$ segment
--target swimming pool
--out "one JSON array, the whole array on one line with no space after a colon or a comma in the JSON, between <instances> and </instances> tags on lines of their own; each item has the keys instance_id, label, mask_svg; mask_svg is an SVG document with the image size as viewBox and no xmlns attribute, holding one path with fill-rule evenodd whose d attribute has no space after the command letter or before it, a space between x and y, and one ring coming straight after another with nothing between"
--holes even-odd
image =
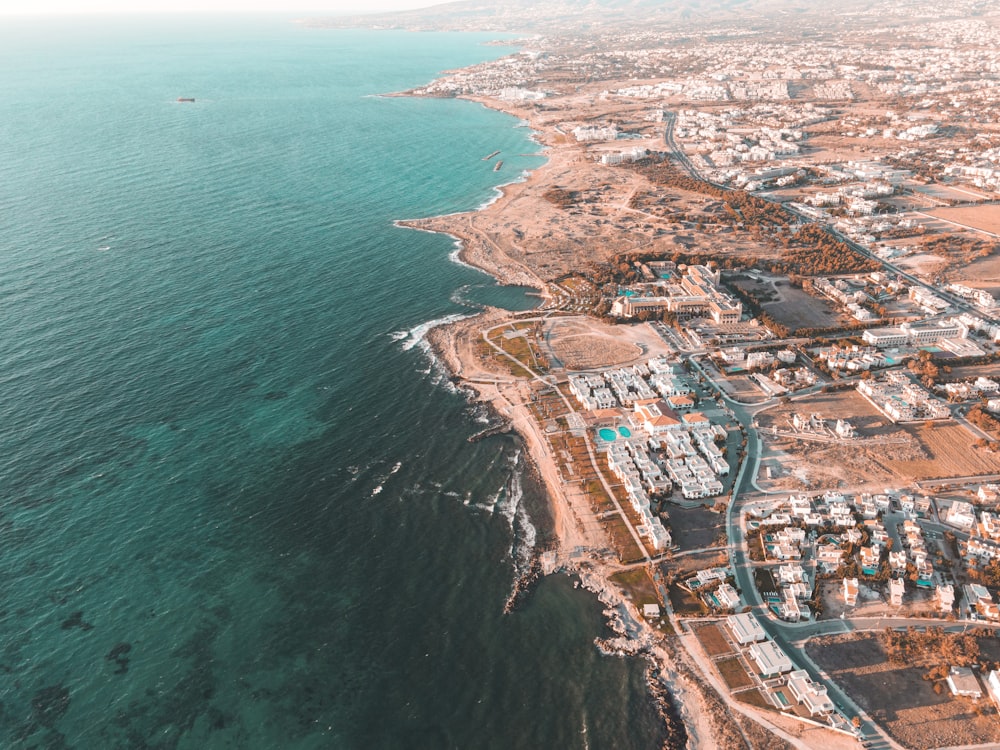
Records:
<instances>
[{"instance_id":1,"label":"swimming pool","mask_svg":"<svg viewBox=\"0 0 1000 750\"><path fill-rule=\"evenodd\" d=\"M631 431L626 426L621 426L618 430L621 436L625 438L630 438L632 435Z\"/></svg>"},{"instance_id":2,"label":"swimming pool","mask_svg":"<svg viewBox=\"0 0 1000 750\"><path fill-rule=\"evenodd\" d=\"M614 430L607 428L603 428L599 430L599 434L601 438L609 442L611 442L615 440L617 436Z\"/></svg>"}]
</instances>

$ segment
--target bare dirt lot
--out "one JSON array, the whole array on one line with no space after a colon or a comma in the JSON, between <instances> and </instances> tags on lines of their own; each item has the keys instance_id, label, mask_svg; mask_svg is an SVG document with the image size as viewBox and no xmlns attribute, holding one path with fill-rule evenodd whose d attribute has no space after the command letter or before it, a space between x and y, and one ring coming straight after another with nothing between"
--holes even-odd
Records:
<instances>
[{"instance_id":1,"label":"bare dirt lot","mask_svg":"<svg viewBox=\"0 0 1000 750\"><path fill-rule=\"evenodd\" d=\"M722 633L719 625L712 623L693 625L692 629L702 646L710 657L725 655L734 653L734 649L726 639Z\"/></svg>"},{"instance_id":2,"label":"bare dirt lot","mask_svg":"<svg viewBox=\"0 0 1000 750\"><path fill-rule=\"evenodd\" d=\"M582 370L613 366L632 362L642 358L668 352L666 345L650 326L645 324L610 326L591 317L552 318L545 332L548 348L552 356L566 368L572 370Z\"/></svg>"},{"instance_id":3,"label":"bare dirt lot","mask_svg":"<svg viewBox=\"0 0 1000 750\"><path fill-rule=\"evenodd\" d=\"M674 543L679 546L679 551L702 549L712 547L723 533L724 515L702 506L690 508L673 505L668 505L669 523Z\"/></svg>"},{"instance_id":4,"label":"bare dirt lot","mask_svg":"<svg viewBox=\"0 0 1000 750\"><path fill-rule=\"evenodd\" d=\"M728 687L732 690L736 690L753 686L754 682L752 677L748 674L742 665L741 661L737 658L733 657L716 662L716 667Z\"/></svg>"},{"instance_id":5,"label":"bare dirt lot","mask_svg":"<svg viewBox=\"0 0 1000 750\"><path fill-rule=\"evenodd\" d=\"M994 253L989 256L975 261L951 274L952 279L972 287L986 290L1000 298L1000 253Z\"/></svg>"},{"instance_id":6,"label":"bare dirt lot","mask_svg":"<svg viewBox=\"0 0 1000 750\"><path fill-rule=\"evenodd\" d=\"M988 698L977 701L952 697L946 687L938 694L932 682L923 680L926 668L889 664L882 646L874 634L848 634L814 639L807 644L806 650L810 657L847 691L856 702L889 731L896 740L909 748L920 748L1000 742L1000 723Z\"/></svg>"},{"instance_id":7,"label":"bare dirt lot","mask_svg":"<svg viewBox=\"0 0 1000 750\"><path fill-rule=\"evenodd\" d=\"M889 607L888 585L861 579L858 599L855 605L850 607L845 604L841 579L820 581L818 586L823 605L822 619L827 620L837 619L843 614L857 617L866 616L876 617L885 613ZM912 616L918 613L937 614L938 608L933 592L925 589L918 589L914 584L908 584L903 605L890 609L894 615L905 616Z\"/></svg>"},{"instance_id":8,"label":"bare dirt lot","mask_svg":"<svg viewBox=\"0 0 1000 750\"><path fill-rule=\"evenodd\" d=\"M758 484L769 489L818 489L828 487L856 487L888 483L905 484L922 480L996 473L996 455L973 447L976 437L960 424L953 422L939 422L927 427L920 425L894 425L856 392L850 391L822 394L764 411L758 418L766 448L764 458L779 460L783 476L774 480L758 480ZM771 428L790 430L791 413L797 412L807 416L814 413L826 418L832 426L837 417L850 421L857 430L858 440L818 442L811 440L770 435Z\"/></svg>"},{"instance_id":9,"label":"bare dirt lot","mask_svg":"<svg viewBox=\"0 0 1000 750\"><path fill-rule=\"evenodd\" d=\"M784 404L759 414L758 420L766 447L765 458L776 458L782 467L781 477L774 480L758 480L759 485L771 489L815 489L880 484L897 478L897 474L884 463L891 457L916 460L924 457L914 439L893 425L867 401L853 390L830 393L821 393L794 403ZM795 411L806 416L817 414L833 425L837 418L848 420L857 430L859 440L818 442L811 440L773 436L770 429L790 430L791 416Z\"/></svg>"}]
</instances>

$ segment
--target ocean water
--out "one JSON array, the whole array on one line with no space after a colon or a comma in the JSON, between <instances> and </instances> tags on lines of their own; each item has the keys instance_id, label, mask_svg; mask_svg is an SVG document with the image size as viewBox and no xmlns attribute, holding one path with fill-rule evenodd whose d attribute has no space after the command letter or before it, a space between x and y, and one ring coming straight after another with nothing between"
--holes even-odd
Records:
<instances>
[{"instance_id":1,"label":"ocean water","mask_svg":"<svg viewBox=\"0 0 1000 750\"><path fill-rule=\"evenodd\" d=\"M481 35L310 30L281 18L173 18L3 20L0 41L0 747L23 748L639 748L658 746L663 731L646 694L642 663L600 655L592 641L606 632L600 604L565 577L549 577L509 616L502 608L530 552L549 534L544 498L529 476L517 440L504 435L469 444L484 418L434 367L422 341L429 324L491 303L524 310L533 300L451 260L451 239L395 227L393 220L476 208L491 198L496 185L542 163L528 132L513 119L467 102L378 97L427 82L439 72L508 53ZM498 148L506 165L498 174L481 157Z\"/></svg>"}]
</instances>

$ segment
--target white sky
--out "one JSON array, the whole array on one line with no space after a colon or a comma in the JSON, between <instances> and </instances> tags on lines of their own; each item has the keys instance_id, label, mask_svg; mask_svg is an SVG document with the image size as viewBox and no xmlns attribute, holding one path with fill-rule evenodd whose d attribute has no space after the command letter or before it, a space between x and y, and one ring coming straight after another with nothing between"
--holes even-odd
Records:
<instances>
[{"instance_id":1,"label":"white sky","mask_svg":"<svg viewBox=\"0 0 1000 750\"><path fill-rule=\"evenodd\" d=\"M439 4L447 0L0 0L0 15L43 14L140 13L189 13L193 12L240 13L278 12L293 14L300 12L339 14L356 14L419 8Z\"/></svg>"}]
</instances>

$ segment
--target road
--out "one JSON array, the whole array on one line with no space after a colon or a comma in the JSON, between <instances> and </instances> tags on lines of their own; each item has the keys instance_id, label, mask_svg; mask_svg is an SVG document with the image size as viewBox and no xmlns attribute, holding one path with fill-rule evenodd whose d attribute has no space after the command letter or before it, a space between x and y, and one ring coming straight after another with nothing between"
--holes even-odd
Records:
<instances>
[{"instance_id":1,"label":"road","mask_svg":"<svg viewBox=\"0 0 1000 750\"><path fill-rule=\"evenodd\" d=\"M851 631L855 627L850 620L836 620L819 623L806 623L797 628L774 619L760 597L754 579L754 565L748 558L743 525L743 500L757 488L755 481L759 468L762 451L762 443L757 430L753 427L755 414L777 402L750 406L729 398L708 374L698 365L710 384L730 407L734 417L740 424L747 440L745 456L740 465L726 511L726 529L729 542L730 562L737 588L755 613L765 631L777 645L791 657L795 664L806 670L814 681L825 686L831 698L847 718L858 716L861 720L860 736L870 743L869 747L902 750L848 695L807 657L803 648L805 640L814 635Z\"/></svg>"}]
</instances>

